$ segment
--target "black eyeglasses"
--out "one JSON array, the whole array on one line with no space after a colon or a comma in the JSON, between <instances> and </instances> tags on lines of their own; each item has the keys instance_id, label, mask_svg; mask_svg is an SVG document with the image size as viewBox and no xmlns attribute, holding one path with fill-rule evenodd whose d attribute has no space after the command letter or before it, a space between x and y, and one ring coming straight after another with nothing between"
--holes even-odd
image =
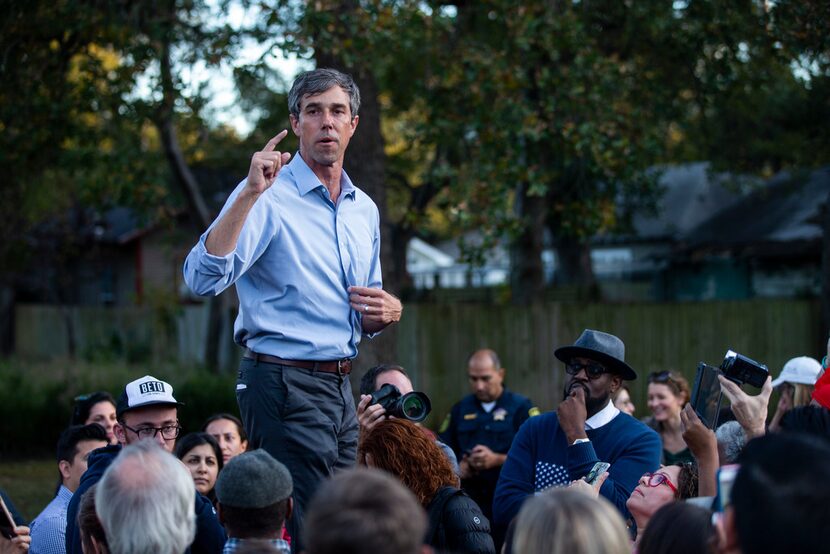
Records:
<instances>
[{"instance_id":1,"label":"black eyeglasses","mask_svg":"<svg viewBox=\"0 0 830 554\"><path fill-rule=\"evenodd\" d=\"M574 376L584 369L587 377L592 380L597 379L608 371L603 365L595 362L581 363L573 361L567 363L565 367L568 374Z\"/></svg>"},{"instance_id":2,"label":"black eyeglasses","mask_svg":"<svg viewBox=\"0 0 830 554\"><path fill-rule=\"evenodd\" d=\"M155 438L159 432L165 440L172 440L178 437L182 428L178 425L171 425L160 427L143 427L139 429L135 429L123 423L121 425L134 433L142 440Z\"/></svg>"}]
</instances>

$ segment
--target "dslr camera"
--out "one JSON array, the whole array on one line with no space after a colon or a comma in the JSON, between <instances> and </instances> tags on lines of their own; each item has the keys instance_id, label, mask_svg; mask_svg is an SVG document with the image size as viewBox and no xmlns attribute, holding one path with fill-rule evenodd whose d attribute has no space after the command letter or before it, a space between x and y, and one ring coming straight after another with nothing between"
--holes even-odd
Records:
<instances>
[{"instance_id":1,"label":"dslr camera","mask_svg":"<svg viewBox=\"0 0 830 554\"><path fill-rule=\"evenodd\" d=\"M371 401L369 405L376 404L380 404L386 411L387 415L402 419L406 419L415 422L421 422L428 416L431 410L431 402L425 393L419 392L412 392L402 395L398 388L391 384L385 384L371 395Z\"/></svg>"},{"instance_id":2,"label":"dslr camera","mask_svg":"<svg viewBox=\"0 0 830 554\"><path fill-rule=\"evenodd\" d=\"M723 361L719 367L725 377L740 385L746 383L757 388L762 388L769 374L767 366L759 363L747 357L730 350L728 350Z\"/></svg>"}]
</instances>

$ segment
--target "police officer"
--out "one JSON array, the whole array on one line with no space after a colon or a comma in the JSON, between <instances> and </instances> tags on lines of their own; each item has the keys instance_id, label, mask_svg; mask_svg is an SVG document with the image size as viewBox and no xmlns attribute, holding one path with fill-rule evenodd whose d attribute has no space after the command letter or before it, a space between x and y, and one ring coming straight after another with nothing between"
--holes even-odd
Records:
<instances>
[{"instance_id":1,"label":"police officer","mask_svg":"<svg viewBox=\"0 0 830 554\"><path fill-rule=\"evenodd\" d=\"M503 384L505 371L496 353L488 348L473 353L468 360L467 372L472 393L453 406L439 429L440 439L451 447L460 461L462 487L479 505L486 516L492 520L492 502L501 467L515 435L519 428L528 418L539 414L538 408L534 407L528 398L510 391Z\"/></svg>"}]
</instances>

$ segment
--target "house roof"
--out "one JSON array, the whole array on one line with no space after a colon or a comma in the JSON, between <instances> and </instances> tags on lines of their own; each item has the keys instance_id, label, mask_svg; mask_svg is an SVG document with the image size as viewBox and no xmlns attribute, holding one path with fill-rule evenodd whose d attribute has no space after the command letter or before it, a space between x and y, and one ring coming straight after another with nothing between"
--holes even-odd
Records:
<instances>
[{"instance_id":1,"label":"house roof","mask_svg":"<svg viewBox=\"0 0 830 554\"><path fill-rule=\"evenodd\" d=\"M751 183L748 177L739 178L725 173L715 173L711 171L708 162L697 162L688 164L658 168L661 173L658 185L662 191L655 214L639 213L635 215L632 222L636 236L640 239L649 240L678 240L713 214L737 202L746 192Z\"/></svg>"},{"instance_id":2,"label":"house roof","mask_svg":"<svg viewBox=\"0 0 830 554\"><path fill-rule=\"evenodd\" d=\"M810 172L800 173L781 173L748 195L703 221L687 234L681 247L682 252L693 255L717 252L745 255L776 255L796 256L820 248L823 233L821 217L830 192L830 166Z\"/></svg>"},{"instance_id":3,"label":"house roof","mask_svg":"<svg viewBox=\"0 0 830 554\"><path fill-rule=\"evenodd\" d=\"M85 215L88 220L87 227L83 232L94 238L97 242L122 245L130 242L155 229L157 222L144 217L137 211L129 207L117 206L100 213L89 209ZM218 214L230 194L241 180L238 174L226 170L198 167L193 167L192 171L198 182L210 211L214 214ZM184 208L179 208L175 214L180 215L185 213ZM183 205L182 200L177 203Z\"/></svg>"}]
</instances>

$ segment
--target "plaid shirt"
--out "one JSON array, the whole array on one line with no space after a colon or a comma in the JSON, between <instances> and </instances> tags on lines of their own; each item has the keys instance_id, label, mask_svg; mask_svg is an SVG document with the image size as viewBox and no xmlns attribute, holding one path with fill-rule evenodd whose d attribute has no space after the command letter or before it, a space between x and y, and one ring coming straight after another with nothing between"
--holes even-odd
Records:
<instances>
[{"instance_id":1,"label":"plaid shirt","mask_svg":"<svg viewBox=\"0 0 830 554\"><path fill-rule=\"evenodd\" d=\"M29 552L33 554L65 554L66 550L65 543L66 511L73 494L62 484L57 495L43 511L30 525L31 543Z\"/></svg>"},{"instance_id":2,"label":"plaid shirt","mask_svg":"<svg viewBox=\"0 0 830 554\"><path fill-rule=\"evenodd\" d=\"M223 554L234 554L241 545L246 542L266 542L275 547L280 554L290 554L291 551L289 543L281 539L248 539L228 538L223 549Z\"/></svg>"}]
</instances>

